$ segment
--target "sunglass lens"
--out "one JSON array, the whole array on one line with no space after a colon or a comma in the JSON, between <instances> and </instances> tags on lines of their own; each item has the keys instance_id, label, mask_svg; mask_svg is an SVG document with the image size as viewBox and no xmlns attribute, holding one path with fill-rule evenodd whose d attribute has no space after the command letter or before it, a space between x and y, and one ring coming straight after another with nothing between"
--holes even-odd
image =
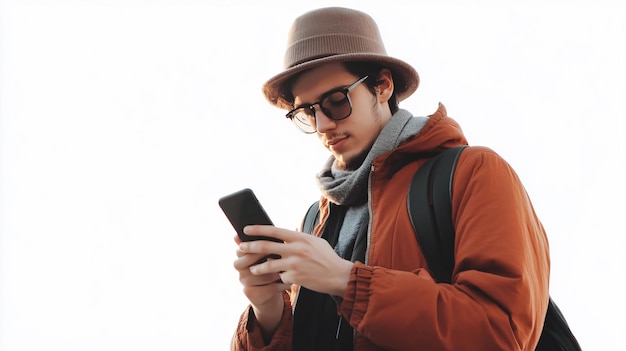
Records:
<instances>
[{"instance_id":1,"label":"sunglass lens","mask_svg":"<svg viewBox=\"0 0 626 351\"><path fill-rule=\"evenodd\" d=\"M304 132L307 133L312 133L316 131L315 121L315 117L312 115L313 111L307 108L303 108L293 112L292 115L292 119L296 126Z\"/></svg>"},{"instance_id":2,"label":"sunglass lens","mask_svg":"<svg viewBox=\"0 0 626 351\"><path fill-rule=\"evenodd\" d=\"M334 120L340 120L345 118L349 116L351 112L351 106L347 94L342 91L338 91L328 96L321 102L321 106L323 110L327 117Z\"/></svg>"}]
</instances>

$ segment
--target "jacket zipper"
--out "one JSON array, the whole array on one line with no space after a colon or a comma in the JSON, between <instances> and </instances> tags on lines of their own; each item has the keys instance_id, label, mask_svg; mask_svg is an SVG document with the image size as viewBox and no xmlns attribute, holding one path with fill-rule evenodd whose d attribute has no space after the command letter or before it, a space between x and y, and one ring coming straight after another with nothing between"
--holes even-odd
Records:
<instances>
[{"instance_id":1,"label":"jacket zipper","mask_svg":"<svg viewBox=\"0 0 626 351\"><path fill-rule=\"evenodd\" d=\"M368 214L369 212L368 220L367 239L366 250L364 260L364 264L367 265L369 264L369 254L371 239L371 232L373 220L372 197L372 179L375 168L372 163L368 177L368 185L367 189L368 193Z\"/></svg>"},{"instance_id":2,"label":"jacket zipper","mask_svg":"<svg viewBox=\"0 0 626 351\"><path fill-rule=\"evenodd\" d=\"M368 177L368 185L367 189L368 193L368 214L369 212L367 235L367 239L366 250L364 259L366 266L369 262L369 254L371 238L372 218L373 211L372 208L372 197L371 184L372 178L375 168L372 163ZM353 350L356 350L356 329L353 328L353 336L352 334L353 342ZM341 322L343 318L340 316L336 335L336 339L340 338L339 337L339 333L341 326Z\"/></svg>"}]
</instances>

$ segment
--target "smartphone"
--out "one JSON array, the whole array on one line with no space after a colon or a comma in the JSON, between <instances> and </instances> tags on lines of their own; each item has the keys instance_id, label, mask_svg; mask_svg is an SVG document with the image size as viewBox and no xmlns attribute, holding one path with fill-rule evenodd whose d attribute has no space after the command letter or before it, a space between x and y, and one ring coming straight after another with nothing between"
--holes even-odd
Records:
<instances>
[{"instance_id":1,"label":"smartphone","mask_svg":"<svg viewBox=\"0 0 626 351\"><path fill-rule=\"evenodd\" d=\"M252 190L248 188L246 188L222 197L218 201L221 208L236 231L238 236L242 241L263 240L268 240L278 242L283 242L275 238L260 236L248 236L243 232L243 228L248 225L274 225L263 208Z\"/></svg>"}]
</instances>

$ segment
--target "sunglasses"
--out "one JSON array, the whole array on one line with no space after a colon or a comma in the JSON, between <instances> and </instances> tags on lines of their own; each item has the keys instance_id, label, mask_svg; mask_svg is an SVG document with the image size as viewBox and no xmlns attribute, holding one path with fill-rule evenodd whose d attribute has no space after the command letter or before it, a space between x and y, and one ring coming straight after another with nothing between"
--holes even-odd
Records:
<instances>
[{"instance_id":1,"label":"sunglasses","mask_svg":"<svg viewBox=\"0 0 626 351\"><path fill-rule=\"evenodd\" d=\"M349 96L349 92L366 80L369 76L364 76L351 85L345 88L339 88L331 90L322 95L318 102L311 104L305 104L297 107L287 113L286 117L292 120L298 129L305 133L310 134L317 132L316 121L316 112L315 105L318 105L325 116L332 120L337 121L349 117L352 111L352 104Z\"/></svg>"}]
</instances>

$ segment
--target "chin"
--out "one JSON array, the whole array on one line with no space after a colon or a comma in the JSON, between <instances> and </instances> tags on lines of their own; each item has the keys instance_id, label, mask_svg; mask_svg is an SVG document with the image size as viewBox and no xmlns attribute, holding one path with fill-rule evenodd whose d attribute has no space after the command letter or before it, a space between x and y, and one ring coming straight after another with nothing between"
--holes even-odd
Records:
<instances>
[{"instance_id":1,"label":"chin","mask_svg":"<svg viewBox=\"0 0 626 351\"><path fill-rule=\"evenodd\" d=\"M361 167L369 152L364 152L359 154L352 157L336 157L337 162L337 166L341 169L348 170L355 170Z\"/></svg>"}]
</instances>

